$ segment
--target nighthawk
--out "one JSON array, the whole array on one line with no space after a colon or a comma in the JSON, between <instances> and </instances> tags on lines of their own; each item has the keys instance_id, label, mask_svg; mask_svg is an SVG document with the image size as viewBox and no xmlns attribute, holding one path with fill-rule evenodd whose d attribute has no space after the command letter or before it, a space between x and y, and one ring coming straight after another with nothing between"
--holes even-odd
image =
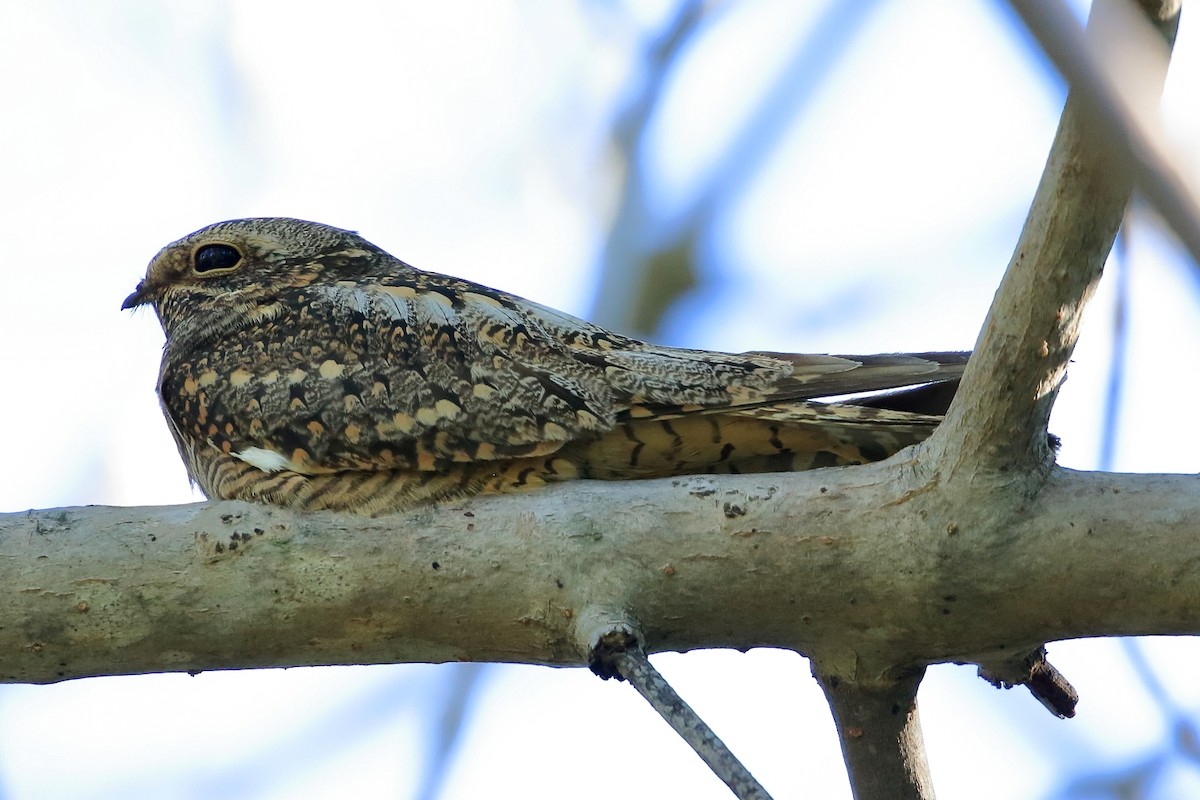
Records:
<instances>
[{"instance_id":1,"label":"nighthawk","mask_svg":"<svg viewBox=\"0 0 1200 800\"><path fill-rule=\"evenodd\" d=\"M167 421L191 477L211 498L242 499L305 509L339 509L371 515L473 494L515 491L571 479L636 479L697 473L785 471L878 461L931 434L968 360L965 352L850 356L714 352L665 347L636 340L511 294L410 266L350 231L296 219L258 218L218 222L162 248L122 308L152 304L167 335L157 389ZM819 402L822 397L896 389L865 399Z\"/></svg>"}]
</instances>

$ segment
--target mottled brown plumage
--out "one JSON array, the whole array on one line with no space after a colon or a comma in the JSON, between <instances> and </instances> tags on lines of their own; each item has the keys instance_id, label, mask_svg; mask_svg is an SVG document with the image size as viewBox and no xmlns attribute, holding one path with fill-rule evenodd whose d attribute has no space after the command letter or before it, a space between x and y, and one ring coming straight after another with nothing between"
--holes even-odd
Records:
<instances>
[{"instance_id":1,"label":"mottled brown plumage","mask_svg":"<svg viewBox=\"0 0 1200 800\"><path fill-rule=\"evenodd\" d=\"M523 489L558 480L643 478L691 473L795 470L879 460L929 435L942 408L924 409L911 392L869 406L812 402L812 398L957 380L967 355L954 353L857 357L719 353L662 347L628 338L505 292L410 267L352 232L294 219L262 218L216 223L167 246L151 261L146 276L122 307L153 304L167 336L158 387L166 418L192 479L211 497L246 499L308 509L333 508L365 513L388 512L443 498Z\"/></svg>"}]
</instances>

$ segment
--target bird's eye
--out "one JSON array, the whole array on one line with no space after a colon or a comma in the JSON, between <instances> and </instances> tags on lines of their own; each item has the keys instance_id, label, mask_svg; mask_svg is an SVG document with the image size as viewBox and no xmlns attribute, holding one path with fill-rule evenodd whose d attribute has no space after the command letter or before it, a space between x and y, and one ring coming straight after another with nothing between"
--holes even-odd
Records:
<instances>
[{"instance_id":1,"label":"bird's eye","mask_svg":"<svg viewBox=\"0 0 1200 800\"><path fill-rule=\"evenodd\" d=\"M236 267L242 258L242 254L234 247L226 244L210 244L198 248L193 255L193 268L196 273L205 273L215 271L226 271Z\"/></svg>"}]
</instances>

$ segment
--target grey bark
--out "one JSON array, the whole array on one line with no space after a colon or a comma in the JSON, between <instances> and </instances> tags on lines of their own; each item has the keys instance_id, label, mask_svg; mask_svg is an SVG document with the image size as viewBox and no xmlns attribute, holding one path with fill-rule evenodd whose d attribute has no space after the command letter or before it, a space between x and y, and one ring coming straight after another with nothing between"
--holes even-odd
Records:
<instances>
[{"instance_id":1,"label":"grey bark","mask_svg":"<svg viewBox=\"0 0 1200 800\"><path fill-rule=\"evenodd\" d=\"M625 483L583 482L376 519L288 511L232 502L153 508L89 507L0 515L0 562L9 599L0 607L0 681L47 682L82 676L316 664L476 661L583 666L597 632L630 617L637 620L648 652L714 647L779 646L815 655L829 674L881 674L897 665L1000 660L1049 640L1101 635L1198 633L1200 627L1200 476L1114 475L1054 469L1041 493L1014 507L961 503L934 482L913 482L926 456L917 448L892 463L787 475L704 477Z\"/></svg>"}]
</instances>

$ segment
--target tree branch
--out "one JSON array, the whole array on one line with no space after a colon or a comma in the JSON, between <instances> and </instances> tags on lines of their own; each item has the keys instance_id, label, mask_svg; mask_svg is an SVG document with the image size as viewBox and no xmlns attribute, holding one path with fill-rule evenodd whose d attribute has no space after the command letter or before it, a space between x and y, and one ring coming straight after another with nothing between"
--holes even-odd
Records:
<instances>
[{"instance_id":1,"label":"tree branch","mask_svg":"<svg viewBox=\"0 0 1200 800\"><path fill-rule=\"evenodd\" d=\"M979 675L997 688L1010 688L1017 685L1025 685L1031 692L1051 713L1060 718L1074 717L1079 695L1062 674L1047 661L1045 648L1041 647L1021 658L1009 659L1008 663L999 665L999 670L993 667L980 667Z\"/></svg>"},{"instance_id":2,"label":"tree branch","mask_svg":"<svg viewBox=\"0 0 1200 800\"><path fill-rule=\"evenodd\" d=\"M1047 442L1046 425L1078 336L1083 305L1095 290L1133 188L1130 150L1114 146L1121 134L1105 130L1091 85L1073 84L1044 172L1011 261L984 324L972 358L944 423L928 443L932 460L942 471L942 479L977 482L982 473L1004 473L1004 480L1042 481L1052 457ZM1165 81L1166 59L1155 69L1142 71L1142 104L1154 105ZM1153 17L1165 37L1177 23L1178 3L1162 2ZM1113 0L1095 3L1088 31L1113 29L1105 15L1113 11ZM1014 7L1025 10L1060 4L1014 2ZM1174 4L1174 16L1163 10Z\"/></svg>"},{"instance_id":3,"label":"tree branch","mask_svg":"<svg viewBox=\"0 0 1200 800\"><path fill-rule=\"evenodd\" d=\"M10 596L0 608L0 681L48 682L81 676L319 664L470 661L586 665L588 626L595 627L595 609L619 608L640 623L647 652L773 645L819 656L828 675L945 661L984 663L1032 651L1044 641L1089 635L1200 633L1200 476L1082 474L1058 469L1038 497L1013 512L953 503L944 493L912 493L913 461L783 475L702 477L623 483L583 482L371 519L228 502L144 509L92 507L0 515L0 560Z\"/></svg>"},{"instance_id":4,"label":"tree branch","mask_svg":"<svg viewBox=\"0 0 1200 800\"><path fill-rule=\"evenodd\" d=\"M594 672L604 679L615 677L629 682L730 789L739 800L772 800L769 794L712 730L677 693L649 661L638 640L627 625L617 625L599 638L592 650L591 664Z\"/></svg>"},{"instance_id":5,"label":"tree branch","mask_svg":"<svg viewBox=\"0 0 1200 800\"><path fill-rule=\"evenodd\" d=\"M916 701L917 692L924 668L904 674L890 680L845 682L839 676L823 675L814 661L813 672L825 693L836 723L854 794L855 800L932 800L934 793L922 739Z\"/></svg>"}]
</instances>

